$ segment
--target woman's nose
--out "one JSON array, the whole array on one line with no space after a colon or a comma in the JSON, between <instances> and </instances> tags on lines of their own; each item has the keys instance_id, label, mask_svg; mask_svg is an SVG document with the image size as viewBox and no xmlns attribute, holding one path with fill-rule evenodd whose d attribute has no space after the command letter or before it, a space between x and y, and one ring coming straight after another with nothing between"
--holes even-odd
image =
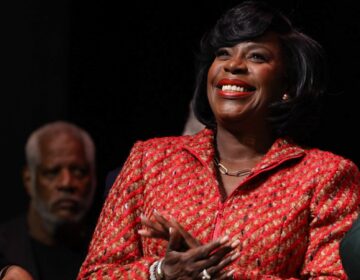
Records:
<instances>
[{"instance_id":1,"label":"woman's nose","mask_svg":"<svg viewBox=\"0 0 360 280\"><path fill-rule=\"evenodd\" d=\"M243 59L239 58L230 58L226 63L224 69L227 72L231 72L229 73L236 74L243 73L247 72L247 66Z\"/></svg>"}]
</instances>

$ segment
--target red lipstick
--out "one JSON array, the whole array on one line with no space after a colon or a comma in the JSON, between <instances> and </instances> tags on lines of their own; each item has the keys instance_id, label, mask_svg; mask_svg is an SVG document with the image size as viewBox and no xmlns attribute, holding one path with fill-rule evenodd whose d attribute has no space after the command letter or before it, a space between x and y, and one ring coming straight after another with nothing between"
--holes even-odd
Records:
<instances>
[{"instance_id":1,"label":"red lipstick","mask_svg":"<svg viewBox=\"0 0 360 280\"><path fill-rule=\"evenodd\" d=\"M232 99L243 98L247 97L251 95L255 92L256 88L245 82L241 80L237 79L223 79L218 82L217 87L220 91L217 91L219 95L225 98Z\"/></svg>"}]
</instances>

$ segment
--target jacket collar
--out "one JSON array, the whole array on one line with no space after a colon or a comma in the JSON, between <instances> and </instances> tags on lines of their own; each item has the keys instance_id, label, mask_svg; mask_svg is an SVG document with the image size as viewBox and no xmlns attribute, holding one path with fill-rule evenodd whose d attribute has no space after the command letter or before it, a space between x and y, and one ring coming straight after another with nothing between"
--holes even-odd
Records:
<instances>
[{"instance_id":1,"label":"jacket collar","mask_svg":"<svg viewBox=\"0 0 360 280\"><path fill-rule=\"evenodd\" d=\"M272 145L269 150L262 159L253 169L252 173L256 173L265 170L271 169L281 164L286 161L296 158L304 157L306 151L301 147L292 142L292 140L288 138L278 138ZM214 131L210 129L206 128L201 131L193 136L188 136L184 139L184 143L183 148L187 150L206 166L211 166L213 161L215 152L214 145Z\"/></svg>"}]
</instances>

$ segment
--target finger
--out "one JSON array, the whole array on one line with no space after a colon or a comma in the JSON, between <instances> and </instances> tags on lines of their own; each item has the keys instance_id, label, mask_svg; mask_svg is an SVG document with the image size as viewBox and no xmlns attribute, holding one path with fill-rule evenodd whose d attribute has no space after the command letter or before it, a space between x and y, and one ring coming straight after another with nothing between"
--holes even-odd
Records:
<instances>
[{"instance_id":1,"label":"finger","mask_svg":"<svg viewBox=\"0 0 360 280\"><path fill-rule=\"evenodd\" d=\"M224 269L225 268L240 256L240 253L238 252L233 252L226 257L222 259L218 259L221 261L219 263L215 265L208 268L207 269L210 274L215 275L222 272Z\"/></svg>"},{"instance_id":2,"label":"finger","mask_svg":"<svg viewBox=\"0 0 360 280\"><path fill-rule=\"evenodd\" d=\"M166 227L171 228L169 227L176 228L183 237L184 241L183 247L192 248L198 247L198 246L202 244L188 232L172 217L170 217L170 221L166 219L163 215L156 211L156 215L155 217L158 221L164 225L164 229Z\"/></svg>"},{"instance_id":3,"label":"finger","mask_svg":"<svg viewBox=\"0 0 360 280\"><path fill-rule=\"evenodd\" d=\"M162 224L164 229L169 228L177 229L178 232L181 236L181 242L180 240L180 236L176 237L178 238L177 243L178 245L176 246L178 250L184 251L190 248L198 247L198 246L202 244L188 232L172 217L170 217L170 221L166 218L162 214L155 210L154 211L154 216L158 222Z\"/></svg>"},{"instance_id":4,"label":"finger","mask_svg":"<svg viewBox=\"0 0 360 280\"><path fill-rule=\"evenodd\" d=\"M169 230L170 238L169 236L169 241L168 245L167 252L172 251L181 251L183 248L183 238L179 231L175 228L170 227Z\"/></svg>"},{"instance_id":5,"label":"finger","mask_svg":"<svg viewBox=\"0 0 360 280\"><path fill-rule=\"evenodd\" d=\"M194 237L187 231L173 218L172 217L171 221L173 224L178 230L183 237L184 237L185 241L189 248L195 248L201 245L201 242L199 241Z\"/></svg>"},{"instance_id":6,"label":"finger","mask_svg":"<svg viewBox=\"0 0 360 280\"><path fill-rule=\"evenodd\" d=\"M137 231L140 236L147 238L153 238L160 239L168 241L167 235L166 237L161 231L161 233L156 231L144 229L141 229Z\"/></svg>"},{"instance_id":7,"label":"finger","mask_svg":"<svg viewBox=\"0 0 360 280\"><path fill-rule=\"evenodd\" d=\"M156 222L152 221L147 217L143 214L140 215L141 223L144 225L152 229L160 232L161 230L162 232L162 228L160 224Z\"/></svg>"},{"instance_id":8,"label":"finger","mask_svg":"<svg viewBox=\"0 0 360 280\"><path fill-rule=\"evenodd\" d=\"M205 252L201 252L197 254L192 254L193 261L196 265L196 269L199 271L203 271L201 270L206 269L213 275L219 273L233 261L241 255L237 252L230 252L235 249L240 242L236 241L231 243L227 242L227 243L222 245L205 258ZM222 239L226 241L226 238ZM223 242L221 239L219 242ZM208 247L211 248L211 246ZM198 257L201 256L201 258ZM204 247L206 246L201 246Z\"/></svg>"},{"instance_id":9,"label":"finger","mask_svg":"<svg viewBox=\"0 0 360 280\"><path fill-rule=\"evenodd\" d=\"M165 232L160 224L156 222L150 221L145 215L141 214L140 216L142 225L146 226L148 228L146 229L142 229L138 231L139 234L145 237L150 237L159 238L163 239L168 240L168 232Z\"/></svg>"},{"instance_id":10,"label":"finger","mask_svg":"<svg viewBox=\"0 0 360 280\"><path fill-rule=\"evenodd\" d=\"M230 270L232 271L227 272L229 271L224 271L220 273L217 275L215 275L217 280L233 280L234 278L234 276L235 270Z\"/></svg>"},{"instance_id":11,"label":"finger","mask_svg":"<svg viewBox=\"0 0 360 280\"><path fill-rule=\"evenodd\" d=\"M207 269L207 271L213 275L219 273L237 258L241 255L237 252L234 252L225 257L224 252L227 250L222 250L225 251L220 254L214 254L209 257L209 258L196 261L196 268L199 270Z\"/></svg>"},{"instance_id":12,"label":"finger","mask_svg":"<svg viewBox=\"0 0 360 280\"><path fill-rule=\"evenodd\" d=\"M168 220L160 213L155 209L153 212L154 216L154 217L158 223L162 228L163 231L167 233L168 233L170 228L172 225L169 220Z\"/></svg>"},{"instance_id":13,"label":"finger","mask_svg":"<svg viewBox=\"0 0 360 280\"><path fill-rule=\"evenodd\" d=\"M217 239L204 245L198 246L196 249L198 253L198 259L207 259L212 252L219 249L223 246L225 247L223 248L230 248L230 246L224 246L224 243L225 245L228 241L229 239L228 235Z\"/></svg>"},{"instance_id":14,"label":"finger","mask_svg":"<svg viewBox=\"0 0 360 280\"><path fill-rule=\"evenodd\" d=\"M222 259L226 255L232 251L237 248L240 243L240 241L238 240L236 240L230 243L231 242L228 242L224 243L224 241L227 238L225 237L220 241L223 242L223 244L223 245L211 253L211 257L216 257L214 258Z\"/></svg>"}]
</instances>

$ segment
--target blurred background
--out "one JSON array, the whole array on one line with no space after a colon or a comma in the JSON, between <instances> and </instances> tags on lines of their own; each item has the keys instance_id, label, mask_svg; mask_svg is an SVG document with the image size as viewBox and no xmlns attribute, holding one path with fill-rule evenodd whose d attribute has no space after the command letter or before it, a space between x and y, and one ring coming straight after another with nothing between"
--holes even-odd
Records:
<instances>
[{"instance_id":1,"label":"blurred background","mask_svg":"<svg viewBox=\"0 0 360 280\"><path fill-rule=\"evenodd\" d=\"M2 158L0 220L13 216L25 209L27 200L21 178L21 171L24 164L24 144L30 132L46 122L62 119L73 122L86 129L94 138L97 148L98 186L98 197L102 197L106 173L123 164L134 141L160 136L181 134L186 118L194 81L194 57L201 35L210 27L223 11L240 1L133 1L127 2L123 1L13 0L1 4L3 22L1 35L3 50L1 56L2 77L0 85L2 96L0 121ZM288 15L301 30L318 40L327 52L331 77L329 90L320 127L313 135L313 145L335 152L360 163L360 138L357 131L360 111L357 101L360 93L359 77L360 49L360 8L355 8L353 1L336 1L289 0L285 1L269 1Z\"/></svg>"}]
</instances>

